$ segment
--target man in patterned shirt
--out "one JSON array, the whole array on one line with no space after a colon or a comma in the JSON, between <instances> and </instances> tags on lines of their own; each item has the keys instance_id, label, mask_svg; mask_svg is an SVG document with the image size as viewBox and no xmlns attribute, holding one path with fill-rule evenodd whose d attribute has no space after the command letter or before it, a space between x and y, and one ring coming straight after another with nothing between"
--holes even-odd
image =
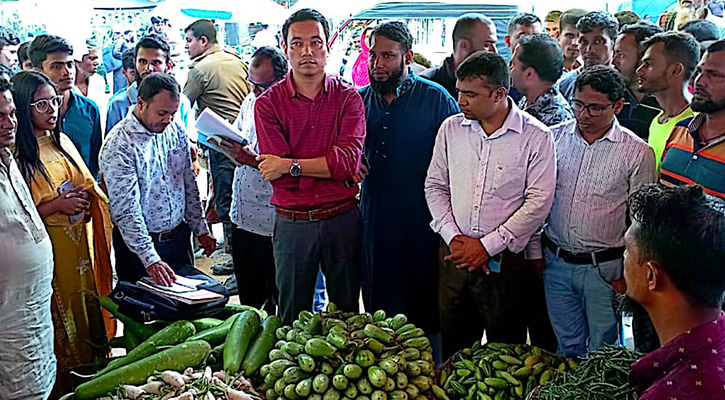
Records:
<instances>
[{"instance_id":1,"label":"man in patterned shirt","mask_svg":"<svg viewBox=\"0 0 725 400\"><path fill-rule=\"evenodd\" d=\"M164 73L152 73L144 78L138 88L138 98L132 112L111 130L101 150L100 165L108 190L110 212L114 225L113 238L118 278L123 281L135 282L147 273L159 284L169 286L176 280L175 270L195 265L189 234L194 233L205 250L208 256L216 249L216 240L210 235L204 218L194 173L191 166L190 146L185 131L174 119L180 100L180 87L173 77Z\"/></svg>"},{"instance_id":2,"label":"man in patterned shirt","mask_svg":"<svg viewBox=\"0 0 725 400\"><path fill-rule=\"evenodd\" d=\"M725 315L721 310L725 289L725 270L721 267L725 256L725 201L706 194L701 186L664 187L660 185L649 185L634 193L628 201L633 223L625 235L626 248L624 270L628 296L645 308L653 322L662 346L633 364L629 379L642 400L703 399L713 400L725 398Z\"/></svg>"},{"instance_id":3,"label":"man in patterned shirt","mask_svg":"<svg viewBox=\"0 0 725 400\"><path fill-rule=\"evenodd\" d=\"M513 86L525 96L518 103L519 108L529 113L547 126L552 126L575 118L570 105L555 86L555 82L560 78L563 70L563 57L561 47L555 39L545 34L533 34L521 37L516 48L514 49L510 67Z\"/></svg>"}]
</instances>

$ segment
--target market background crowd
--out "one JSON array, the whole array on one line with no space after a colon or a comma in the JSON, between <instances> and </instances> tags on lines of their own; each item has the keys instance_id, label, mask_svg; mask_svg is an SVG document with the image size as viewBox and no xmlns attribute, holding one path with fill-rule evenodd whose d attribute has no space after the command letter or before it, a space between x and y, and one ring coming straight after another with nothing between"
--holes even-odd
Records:
<instances>
[{"instance_id":1,"label":"market background crowd","mask_svg":"<svg viewBox=\"0 0 725 400\"><path fill-rule=\"evenodd\" d=\"M24 43L10 30L0 26L0 343L0 386L10 398L55 398L74 389L72 372L86 373L105 363L116 324L99 306L97 296L110 294L115 279L132 282L149 275L157 284L170 285L178 275L195 275L195 247L210 255L218 248L199 195L199 157L208 159L217 214L223 230L240 302L265 309L289 323L302 311L320 307L325 294L343 310L358 311L361 294L365 309L385 309L389 315L403 313L430 336L437 364L474 341L527 342L569 357L583 357L605 344L622 344L622 312L634 317L634 347L648 355L634 365L631 380L643 399L725 397L725 318L721 312L725 288L725 42L722 38L722 2L684 2L679 10L662 16L655 25L631 13L611 14L577 9L549 13L544 20L530 13L516 14L502 33L485 14L463 14L452 29L453 52L441 65L424 68L413 52L413 36L405 22L385 22L361 33L362 59L353 66L349 82L326 72L330 27L324 16L312 9L297 10L283 25L279 46L257 48L249 64L220 47L214 22L201 19L184 29L186 48L192 61L183 88L173 75L173 56L180 46L163 30L168 21L154 17L152 31L137 40L130 31L118 37L109 56L92 40L75 47L55 31ZM194 126L196 116L208 108L236 127L248 145L226 140L212 146ZM88 97L90 80L101 63L111 64L113 93L103 118L97 104ZM508 63L495 50L499 34L513 55Z\"/></svg>"}]
</instances>

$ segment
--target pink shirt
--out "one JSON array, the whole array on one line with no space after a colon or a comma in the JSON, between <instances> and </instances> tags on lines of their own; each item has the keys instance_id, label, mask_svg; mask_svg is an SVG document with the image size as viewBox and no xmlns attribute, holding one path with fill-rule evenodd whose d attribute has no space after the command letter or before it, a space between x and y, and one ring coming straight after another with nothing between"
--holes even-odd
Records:
<instances>
[{"instance_id":1,"label":"pink shirt","mask_svg":"<svg viewBox=\"0 0 725 400\"><path fill-rule=\"evenodd\" d=\"M354 88L337 77L326 75L323 90L312 100L297 92L291 73L257 98L255 106L255 121L261 154L271 154L286 158L309 159L324 156L332 176L328 179L305 177L293 177L288 174L272 182L273 189L272 204L281 208L305 211L331 207L352 199L358 194L358 184L346 184L359 169L365 134L365 111L361 97Z\"/></svg>"}]
</instances>

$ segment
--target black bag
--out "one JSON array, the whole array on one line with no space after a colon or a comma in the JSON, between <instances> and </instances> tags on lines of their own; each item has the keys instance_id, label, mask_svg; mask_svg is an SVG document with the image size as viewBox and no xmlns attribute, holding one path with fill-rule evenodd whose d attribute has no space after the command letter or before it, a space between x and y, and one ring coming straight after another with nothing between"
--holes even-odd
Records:
<instances>
[{"instance_id":1,"label":"black bag","mask_svg":"<svg viewBox=\"0 0 725 400\"><path fill-rule=\"evenodd\" d=\"M190 278L197 278L205 277L211 281L198 287L223 295L223 298L211 302L191 305L164 296L137 284L120 280L110 295L111 299L119 306L119 312L139 322L148 322L158 320L174 321L179 320L189 320L206 317L213 317L221 314L229 299L229 293L223 285L207 277L197 270L198 274L184 275Z\"/></svg>"}]
</instances>

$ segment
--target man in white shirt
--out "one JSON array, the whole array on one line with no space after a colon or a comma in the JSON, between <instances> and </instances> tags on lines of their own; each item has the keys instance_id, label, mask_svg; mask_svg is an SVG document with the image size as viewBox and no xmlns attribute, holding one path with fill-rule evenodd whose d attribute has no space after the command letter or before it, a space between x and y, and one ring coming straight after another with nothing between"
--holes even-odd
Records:
<instances>
[{"instance_id":1,"label":"man in white shirt","mask_svg":"<svg viewBox=\"0 0 725 400\"><path fill-rule=\"evenodd\" d=\"M43 222L37 211L27 186L10 151L15 142L17 122L9 80L4 77L0 80L0 361L0 397L10 399L47 399L55 383L56 369L56 359L54 354L53 325L50 309L51 305L53 270L53 248Z\"/></svg>"},{"instance_id":2,"label":"man in white shirt","mask_svg":"<svg viewBox=\"0 0 725 400\"><path fill-rule=\"evenodd\" d=\"M618 341L619 328L613 305L615 290L623 292L622 272L628 196L644 184L653 183L656 178L654 151L631 131L620 126L615 116L623 107L627 87L621 75L612 67L599 65L583 70L577 78L572 106L576 119L551 127L556 146L557 168L556 195L547 224L544 238L546 266L544 273L546 300L552 324L559 343L558 353L567 356L584 356L605 344L612 344Z\"/></svg>"},{"instance_id":3,"label":"man in white shirt","mask_svg":"<svg viewBox=\"0 0 725 400\"><path fill-rule=\"evenodd\" d=\"M519 282L528 269L543 267L540 243L532 238L542 225L552 204L556 177L554 145L548 128L533 117L519 109L507 95L510 82L509 68L500 55L478 51L465 60L456 71L459 104L463 113L447 118L439 130L425 185L426 198L433 218L431 226L444 240L440 253L444 257L440 270L440 310L444 359L481 338L484 330L489 341L517 343L526 341L527 321L522 318L525 298L530 309L545 300L531 299Z\"/></svg>"}]
</instances>

